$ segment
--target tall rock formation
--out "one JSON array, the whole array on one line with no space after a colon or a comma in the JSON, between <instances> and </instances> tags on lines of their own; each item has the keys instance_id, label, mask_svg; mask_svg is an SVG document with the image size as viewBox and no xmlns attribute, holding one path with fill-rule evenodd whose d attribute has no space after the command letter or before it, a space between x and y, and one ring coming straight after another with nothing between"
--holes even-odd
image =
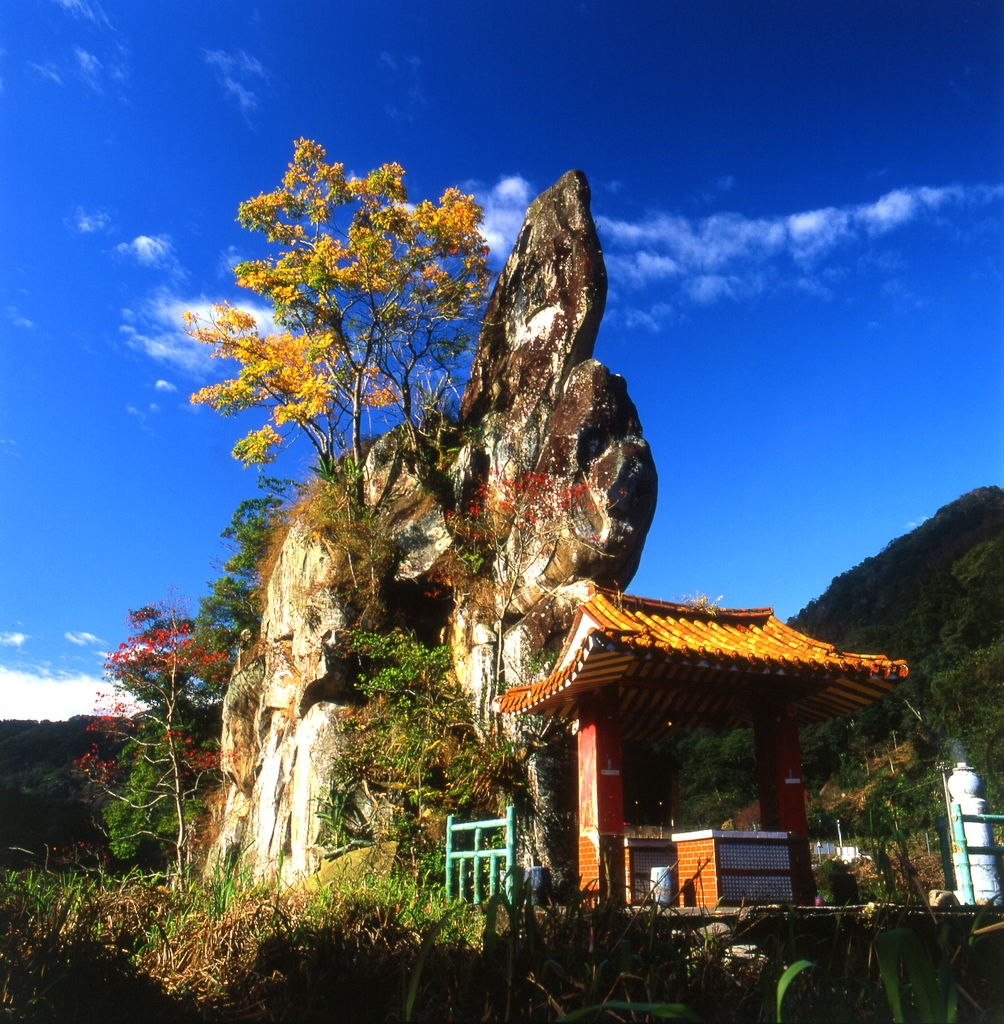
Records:
<instances>
[{"instance_id":1,"label":"tall rock formation","mask_svg":"<svg viewBox=\"0 0 1004 1024\"><path fill-rule=\"evenodd\" d=\"M490 579L468 593L456 588L439 628L453 649L457 674L486 724L492 701L500 690L546 671L549 655L557 652L589 583L626 588L637 567L656 503L656 469L623 379L591 358L606 298L606 272L589 205L589 188L584 175L572 170L534 201L489 302L459 417L464 443L451 471L454 507L464 510L475 500L498 524ZM271 875L279 863L289 879L316 870L322 857L316 811L341 746L345 670L336 653L338 635L364 610L348 608L331 584L341 554L300 522L291 527L270 579L257 656L234 675L224 708L223 752L229 793L217 854L243 856L257 877ZM397 548L393 579L420 583L437 569L455 543L443 497L427 491L408 468L392 434L374 443L366 464L365 496L381 527ZM568 783L567 737L530 725L513 735L525 746L534 807L525 855L558 868L572 856L562 845L570 832L560 795Z\"/></svg>"},{"instance_id":2,"label":"tall rock formation","mask_svg":"<svg viewBox=\"0 0 1004 1024\"><path fill-rule=\"evenodd\" d=\"M583 580L623 589L636 570L655 505L657 482L655 467L623 379L591 358L606 299L607 279L599 241L589 209L589 187L582 172L571 171L534 201L490 300L461 409L461 421L477 439L462 450L456 474L459 495L482 485L488 504L529 473L547 475L551 502L544 501L529 529L538 541L517 558L514 547L527 538L513 536L507 564L496 565L496 618L504 618L505 684L524 681L526 656L562 639L570 619L566 605L579 603ZM453 619L453 641L463 682L475 697L491 700L500 681L486 677L482 636L494 651L496 629L476 609L461 605ZM510 607L502 608L507 573L518 574ZM559 498L573 494L574 512Z\"/></svg>"}]
</instances>

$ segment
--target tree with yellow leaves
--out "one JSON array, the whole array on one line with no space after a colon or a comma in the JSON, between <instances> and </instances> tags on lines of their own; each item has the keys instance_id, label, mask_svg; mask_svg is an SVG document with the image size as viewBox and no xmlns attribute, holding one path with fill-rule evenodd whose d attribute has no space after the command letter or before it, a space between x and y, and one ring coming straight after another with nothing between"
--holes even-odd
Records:
<instances>
[{"instance_id":1,"label":"tree with yellow leaves","mask_svg":"<svg viewBox=\"0 0 1004 1024\"><path fill-rule=\"evenodd\" d=\"M277 332L263 336L253 316L227 303L215 305L209 320L185 313L189 335L213 347L213 355L238 362L238 376L199 390L190 399L230 416L255 407L269 410L269 420L237 442L232 454L247 465L271 462L286 440L303 432L317 450L320 473L330 475L339 456L350 453L356 467L361 466L364 410L383 410L383 422L401 421L414 440L429 410L440 408L470 350L489 281L486 244L478 229L484 214L472 197L450 187L437 203L409 204L403 169L396 163L383 165L362 178L347 176L343 164L325 162L326 152L318 143L300 138L280 188L240 204L238 220L243 227L261 233L279 248L277 255L242 262L235 267L236 283L270 301Z\"/></svg>"}]
</instances>

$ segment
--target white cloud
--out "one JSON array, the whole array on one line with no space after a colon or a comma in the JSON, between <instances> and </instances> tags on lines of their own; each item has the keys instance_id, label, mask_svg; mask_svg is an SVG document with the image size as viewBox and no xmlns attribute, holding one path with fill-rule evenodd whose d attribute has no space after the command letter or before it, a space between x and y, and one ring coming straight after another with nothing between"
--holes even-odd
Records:
<instances>
[{"instance_id":1,"label":"white cloud","mask_svg":"<svg viewBox=\"0 0 1004 1024\"><path fill-rule=\"evenodd\" d=\"M851 237L853 233L852 217L848 212L831 208L827 208L790 215L786 220L787 236L785 241L790 248L791 255L800 262L810 262L820 257Z\"/></svg>"},{"instance_id":2,"label":"white cloud","mask_svg":"<svg viewBox=\"0 0 1004 1024\"><path fill-rule=\"evenodd\" d=\"M204 51L204 56L206 63L216 66L222 71L229 74L235 73L244 76L258 77L267 79L268 73L260 61L243 51L239 51L235 54L229 54L221 49L214 51Z\"/></svg>"},{"instance_id":3,"label":"white cloud","mask_svg":"<svg viewBox=\"0 0 1004 1024\"><path fill-rule=\"evenodd\" d=\"M79 47L75 47L74 51L78 71L85 83L98 93L102 92L100 81L102 65L98 58Z\"/></svg>"},{"instance_id":4,"label":"white cloud","mask_svg":"<svg viewBox=\"0 0 1004 1024\"><path fill-rule=\"evenodd\" d=\"M245 258L236 246L231 245L225 250L220 253L218 264L218 275L222 278L231 277L233 269Z\"/></svg>"},{"instance_id":5,"label":"white cloud","mask_svg":"<svg viewBox=\"0 0 1004 1024\"><path fill-rule=\"evenodd\" d=\"M89 234L103 231L110 225L110 216L103 211L96 211L89 213L79 206L70 222L73 227L82 234Z\"/></svg>"},{"instance_id":6,"label":"white cloud","mask_svg":"<svg viewBox=\"0 0 1004 1024\"><path fill-rule=\"evenodd\" d=\"M700 305L709 305L724 297L734 298L742 291L742 282L734 278L715 274L695 276L686 282L685 292L694 302Z\"/></svg>"},{"instance_id":7,"label":"white cloud","mask_svg":"<svg viewBox=\"0 0 1004 1024\"><path fill-rule=\"evenodd\" d=\"M83 673L54 675L44 670L17 670L0 666L0 719L36 720L42 718L50 720L65 720L75 715L93 714L97 706L108 701L114 692L112 685L103 679Z\"/></svg>"},{"instance_id":8,"label":"white cloud","mask_svg":"<svg viewBox=\"0 0 1004 1024\"><path fill-rule=\"evenodd\" d=\"M101 640L93 634L84 631L78 632L67 631L64 634L65 639L78 646L95 645L93 644L103 645L104 641Z\"/></svg>"},{"instance_id":9,"label":"white cloud","mask_svg":"<svg viewBox=\"0 0 1004 1024\"><path fill-rule=\"evenodd\" d=\"M20 632L2 632L0 635L0 645L20 648L29 637L29 636Z\"/></svg>"},{"instance_id":10,"label":"white cloud","mask_svg":"<svg viewBox=\"0 0 1004 1024\"><path fill-rule=\"evenodd\" d=\"M216 69L217 80L223 89L225 95L235 99L245 119L258 108L258 95L248 87L247 82L260 80L267 83L270 77L269 73L259 60L242 51L231 53L221 50L206 51L203 51L205 62Z\"/></svg>"},{"instance_id":11,"label":"white cloud","mask_svg":"<svg viewBox=\"0 0 1004 1024\"><path fill-rule=\"evenodd\" d=\"M1004 186L917 187L894 189L873 202L841 207L823 207L782 216L751 218L730 211L701 218L656 213L636 222L601 216L596 217L612 284L639 287L668 284L685 301L707 305L725 298L740 299L774 288L792 288L822 297L832 297L831 285L843 271L831 264L846 250L934 216L944 217L952 210L976 209L1004 198ZM868 260L881 270L882 255Z\"/></svg>"},{"instance_id":12,"label":"white cloud","mask_svg":"<svg viewBox=\"0 0 1004 1024\"><path fill-rule=\"evenodd\" d=\"M88 3L87 0L53 0L56 4L69 14L88 21L100 26L109 26L109 22L100 5Z\"/></svg>"},{"instance_id":13,"label":"white cloud","mask_svg":"<svg viewBox=\"0 0 1004 1024\"><path fill-rule=\"evenodd\" d=\"M164 268L175 264L170 237L166 235L151 236L139 235L131 242L119 244L114 250L121 255L130 257L143 266L157 268Z\"/></svg>"},{"instance_id":14,"label":"white cloud","mask_svg":"<svg viewBox=\"0 0 1004 1024\"><path fill-rule=\"evenodd\" d=\"M378 63L388 76L394 102L384 103L384 112L393 119L400 122L412 123L420 109L425 106L426 102L420 79L421 58L413 54L396 55L388 51L382 51L378 58Z\"/></svg>"},{"instance_id":15,"label":"white cloud","mask_svg":"<svg viewBox=\"0 0 1004 1024\"><path fill-rule=\"evenodd\" d=\"M484 209L485 217L481 230L490 248L492 261L500 266L505 262L520 230L528 207L534 196L530 183L519 174L502 177L496 185L487 191L474 189L475 197Z\"/></svg>"},{"instance_id":16,"label":"white cloud","mask_svg":"<svg viewBox=\"0 0 1004 1024\"><path fill-rule=\"evenodd\" d=\"M190 337L184 332L183 316L186 311L195 313L204 320L211 319L213 302L219 301L203 296L184 298L164 289L150 298L138 310L122 309L123 322L119 329L129 345L156 360L170 365L192 377L203 378L209 375L211 370L211 350L209 346ZM259 332L266 334L276 332L271 310L244 302L234 304L255 318ZM169 390L174 387L166 381L155 384L157 390ZM126 409L133 415L142 416L136 408L130 406Z\"/></svg>"},{"instance_id":17,"label":"white cloud","mask_svg":"<svg viewBox=\"0 0 1004 1024\"><path fill-rule=\"evenodd\" d=\"M57 84L62 85L62 78L50 63L44 66L38 64L29 60L26 65L41 77Z\"/></svg>"},{"instance_id":18,"label":"white cloud","mask_svg":"<svg viewBox=\"0 0 1004 1024\"><path fill-rule=\"evenodd\" d=\"M30 329L34 326L34 322L20 315L16 306L11 305L6 307L6 313L8 318L14 326Z\"/></svg>"},{"instance_id":19,"label":"white cloud","mask_svg":"<svg viewBox=\"0 0 1004 1024\"><path fill-rule=\"evenodd\" d=\"M241 84L230 78L225 78L223 84L226 93L236 98L243 113L248 113L254 111L257 107L257 98L255 93L247 89Z\"/></svg>"},{"instance_id":20,"label":"white cloud","mask_svg":"<svg viewBox=\"0 0 1004 1024\"><path fill-rule=\"evenodd\" d=\"M681 276L684 270L679 262L671 256L645 251L640 251L628 256L612 253L604 257L610 276L619 282L640 285Z\"/></svg>"},{"instance_id":21,"label":"white cloud","mask_svg":"<svg viewBox=\"0 0 1004 1024\"><path fill-rule=\"evenodd\" d=\"M760 260L774 255L783 250L786 240L786 230L783 222L764 219L748 219L733 213L721 213L695 221L681 216L659 215L635 224L597 216L597 224L604 240L613 242L614 247L633 249L632 257L639 266L636 276L645 277L641 271L639 257L650 258L652 266L660 266L654 259L657 255L668 255L678 263L683 273L719 271L735 261Z\"/></svg>"},{"instance_id":22,"label":"white cloud","mask_svg":"<svg viewBox=\"0 0 1004 1024\"><path fill-rule=\"evenodd\" d=\"M656 303L649 311L636 308L627 308L623 314L623 321L627 327L632 328L641 327L653 332L658 332L667 322L675 322L678 318L672 306L666 303Z\"/></svg>"},{"instance_id":23,"label":"white cloud","mask_svg":"<svg viewBox=\"0 0 1004 1024\"><path fill-rule=\"evenodd\" d=\"M162 379L160 379L155 382L154 386L155 390L166 392L176 392L177 388L174 384Z\"/></svg>"}]
</instances>

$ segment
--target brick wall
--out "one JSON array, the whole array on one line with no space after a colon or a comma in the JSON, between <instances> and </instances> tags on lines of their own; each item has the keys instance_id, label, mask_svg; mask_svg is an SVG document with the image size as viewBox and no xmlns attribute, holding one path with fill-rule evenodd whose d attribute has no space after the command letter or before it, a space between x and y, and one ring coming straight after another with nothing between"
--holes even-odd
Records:
<instances>
[{"instance_id":1,"label":"brick wall","mask_svg":"<svg viewBox=\"0 0 1004 1024\"><path fill-rule=\"evenodd\" d=\"M596 837L580 834L578 838L578 872L580 879L580 887L588 893L598 893L599 885L599 853Z\"/></svg>"},{"instance_id":2,"label":"brick wall","mask_svg":"<svg viewBox=\"0 0 1004 1024\"><path fill-rule=\"evenodd\" d=\"M714 838L710 838L678 842L677 848L680 897L678 902L686 906L714 907L718 899L717 874Z\"/></svg>"},{"instance_id":3,"label":"brick wall","mask_svg":"<svg viewBox=\"0 0 1004 1024\"><path fill-rule=\"evenodd\" d=\"M728 905L740 903L776 903L789 902L811 904L815 891L813 886L807 841L803 839L775 840L764 839L751 841L727 836L677 841L679 905L713 908L721 899Z\"/></svg>"}]
</instances>

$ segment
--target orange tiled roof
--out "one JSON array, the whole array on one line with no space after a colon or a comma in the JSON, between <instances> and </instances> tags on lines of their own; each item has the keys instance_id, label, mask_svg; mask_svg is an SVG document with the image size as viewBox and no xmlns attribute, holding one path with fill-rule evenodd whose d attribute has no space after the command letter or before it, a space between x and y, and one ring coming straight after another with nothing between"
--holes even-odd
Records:
<instances>
[{"instance_id":1,"label":"orange tiled roof","mask_svg":"<svg viewBox=\"0 0 1004 1024\"><path fill-rule=\"evenodd\" d=\"M539 683L509 690L495 701L499 712L574 716L578 695L617 682L621 693L622 732L625 738L657 738L682 725L709 725L723 729L749 720L756 700L771 699L794 704L800 723L824 720L872 704L908 674L907 662L876 654L849 654L795 631L774 617L772 608L719 609L655 601L596 589L579 608L558 669ZM578 647L571 651L568 644L578 635ZM588 630L580 628L585 617Z\"/></svg>"}]
</instances>

